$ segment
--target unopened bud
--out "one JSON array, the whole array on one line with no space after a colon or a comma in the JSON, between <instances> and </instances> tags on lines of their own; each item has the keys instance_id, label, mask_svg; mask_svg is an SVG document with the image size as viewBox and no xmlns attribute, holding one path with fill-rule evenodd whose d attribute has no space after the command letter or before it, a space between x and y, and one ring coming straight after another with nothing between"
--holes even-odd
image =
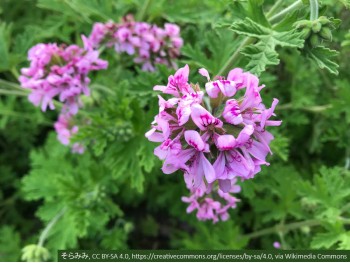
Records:
<instances>
[{"instance_id":1,"label":"unopened bud","mask_svg":"<svg viewBox=\"0 0 350 263\"><path fill-rule=\"evenodd\" d=\"M327 27L322 27L322 28L319 34L322 38L327 40L332 41L332 34L331 30Z\"/></svg>"},{"instance_id":2,"label":"unopened bud","mask_svg":"<svg viewBox=\"0 0 350 263\"><path fill-rule=\"evenodd\" d=\"M301 32L302 37L305 39L306 39L310 36L311 32L311 29L309 28L304 28Z\"/></svg>"},{"instance_id":3,"label":"unopened bud","mask_svg":"<svg viewBox=\"0 0 350 263\"><path fill-rule=\"evenodd\" d=\"M312 31L315 33L321 32L320 31L322 27L322 24L316 21L315 21L312 26Z\"/></svg>"},{"instance_id":4,"label":"unopened bud","mask_svg":"<svg viewBox=\"0 0 350 263\"><path fill-rule=\"evenodd\" d=\"M298 29L305 28L310 28L312 23L310 20L302 20L297 22L293 25Z\"/></svg>"},{"instance_id":5,"label":"unopened bud","mask_svg":"<svg viewBox=\"0 0 350 263\"><path fill-rule=\"evenodd\" d=\"M318 22L322 24L320 25L326 25L330 23L330 21L327 17L323 16L321 16L318 18Z\"/></svg>"},{"instance_id":6,"label":"unopened bud","mask_svg":"<svg viewBox=\"0 0 350 263\"><path fill-rule=\"evenodd\" d=\"M314 47L318 46L319 44L319 39L317 35L313 34L310 38L310 44Z\"/></svg>"}]
</instances>

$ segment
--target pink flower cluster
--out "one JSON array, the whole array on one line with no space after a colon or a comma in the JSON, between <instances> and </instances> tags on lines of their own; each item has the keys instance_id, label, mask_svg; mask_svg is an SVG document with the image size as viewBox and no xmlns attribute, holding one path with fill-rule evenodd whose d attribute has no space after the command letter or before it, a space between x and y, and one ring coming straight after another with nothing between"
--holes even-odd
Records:
<instances>
[{"instance_id":1,"label":"pink flower cluster","mask_svg":"<svg viewBox=\"0 0 350 263\"><path fill-rule=\"evenodd\" d=\"M259 79L250 73L238 68L231 70L226 79L222 77L211 80L208 71L202 68L198 72L208 80L205 86L206 94L201 90L198 84L189 84L189 68L187 65L169 77L167 86L155 86L154 89L173 96L168 101L159 95L159 113L152 124L152 129L145 134L150 141L162 143L153 151L159 159L164 160L162 170L166 174L170 174L178 170L183 170L187 187L190 191L190 197L184 197L183 201L190 204L187 211L191 212L197 209L197 219L202 220L227 220L229 216L227 210L236 206L237 199L230 194L240 192L240 188L236 184L237 179L246 180L254 177L261 169L261 165L270 165L266 160L267 153L271 153L269 145L274 136L264 129L269 126L279 126L281 121L270 120L278 101L274 99L270 108L265 107L260 96L260 92L264 85L259 85ZM215 199L219 197L223 204ZM242 94L241 98L237 94Z\"/></svg>"},{"instance_id":2,"label":"pink flower cluster","mask_svg":"<svg viewBox=\"0 0 350 263\"><path fill-rule=\"evenodd\" d=\"M102 23L95 23L92 31L89 37L90 44L95 48L99 48L102 44L108 47L113 47L117 53L126 53L129 55L134 55L134 62L138 64L142 64L142 70L147 71L155 71L155 64L164 64L170 67L175 67L173 59L179 56L181 46L183 45L183 41L180 35L180 28L174 24L166 23L163 28L143 22L135 22L132 15L128 15L123 19L121 23L108 22L104 24Z\"/></svg>"},{"instance_id":3,"label":"pink flower cluster","mask_svg":"<svg viewBox=\"0 0 350 263\"><path fill-rule=\"evenodd\" d=\"M64 144L69 144L69 137L78 130L74 127L70 132L67 126L73 115L75 115L81 105L80 96L84 95L88 96L90 93L89 86L90 80L88 76L89 72L108 68L108 64L106 61L99 59L99 52L93 49L83 35L84 48L74 45L69 46L53 44L39 44L33 47L29 50L28 57L30 64L29 68L22 68L19 80L22 87L30 90L29 101L36 106L40 105L43 112L48 108L52 110L55 109L54 103L54 99L57 98L63 103L62 111L58 121L55 125L59 140Z\"/></svg>"}]
</instances>

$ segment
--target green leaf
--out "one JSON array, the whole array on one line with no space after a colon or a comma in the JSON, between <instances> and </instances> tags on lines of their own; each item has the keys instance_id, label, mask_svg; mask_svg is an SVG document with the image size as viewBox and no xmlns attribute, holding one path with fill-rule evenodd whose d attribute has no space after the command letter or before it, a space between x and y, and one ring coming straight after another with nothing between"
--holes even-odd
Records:
<instances>
[{"instance_id":1,"label":"green leaf","mask_svg":"<svg viewBox=\"0 0 350 263\"><path fill-rule=\"evenodd\" d=\"M319 174L314 175L313 183L308 181L304 181L300 182L299 187L299 191L305 196L304 199L306 203L313 204L317 204L318 215L319 217L328 219L333 221L338 219L339 214L340 215L342 207L349 201L350 197L350 190L348 186L350 183L350 174L342 168L338 167L331 168L321 167Z\"/></svg>"},{"instance_id":2,"label":"green leaf","mask_svg":"<svg viewBox=\"0 0 350 263\"><path fill-rule=\"evenodd\" d=\"M331 232L329 233L319 233L315 236L313 238L311 243L311 247L314 249L319 249L323 248L328 249L331 247L340 240L341 236L339 233L335 232Z\"/></svg>"},{"instance_id":3,"label":"green leaf","mask_svg":"<svg viewBox=\"0 0 350 263\"><path fill-rule=\"evenodd\" d=\"M349 231L341 235L340 242L338 249L343 250L349 250L350 248L350 233Z\"/></svg>"},{"instance_id":4,"label":"green leaf","mask_svg":"<svg viewBox=\"0 0 350 263\"><path fill-rule=\"evenodd\" d=\"M276 25L274 25L274 30L279 31L287 31L291 29L289 28L293 28L293 24L297 21L298 21L299 14L299 10L297 10L291 13L289 13Z\"/></svg>"},{"instance_id":5,"label":"green leaf","mask_svg":"<svg viewBox=\"0 0 350 263\"><path fill-rule=\"evenodd\" d=\"M239 44L239 39L234 39L232 35L228 34L226 30L218 30L216 31L211 31L206 33L202 33L206 36L202 43L207 43L204 47L198 44L193 46L187 45L182 49L182 53L190 58L187 62L193 64L197 67L202 67L206 68L210 72L218 72L225 64L229 58L233 53L236 49Z\"/></svg>"},{"instance_id":6,"label":"green leaf","mask_svg":"<svg viewBox=\"0 0 350 263\"><path fill-rule=\"evenodd\" d=\"M188 249L212 249L227 249L228 247L231 249L241 249L247 245L248 239L240 235L240 228L235 224L233 220L228 220L228 221L215 225L210 222L198 224L195 225L197 232L189 237L182 239L182 244L183 248ZM203 242L204 239L207 242Z\"/></svg>"},{"instance_id":7,"label":"green leaf","mask_svg":"<svg viewBox=\"0 0 350 263\"><path fill-rule=\"evenodd\" d=\"M20 238L19 234L15 231L14 227L6 225L2 225L0 229L0 261L5 262L17 261L19 260L20 250L21 250L20 245Z\"/></svg>"},{"instance_id":8,"label":"green leaf","mask_svg":"<svg viewBox=\"0 0 350 263\"><path fill-rule=\"evenodd\" d=\"M271 27L270 23L268 21L265 16L264 12L263 7L264 0L248 0L248 11L249 17L258 23L262 25L267 27Z\"/></svg>"},{"instance_id":9,"label":"green leaf","mask_svg":"<svg viewBox=\"0 0 350 263\"><path fill-rule=\"evenodd\" d=\"M249 62L246 67L246 70L250 71L251 73L259 75L261 72L265 71L267 66L270 65L277 65L279 64L278 53L270 46L263 42L259 42L258 44L253 45L253 44L248 46L243 49L242 49L241 53L248 57L249 58Z\"/></svg>"},{"instance_id":10,"label":"green leaf","mask_svg":"<svg viewBox=\"0 0 350 263\"><path fill-rule=\"evenodd\" d=\"M307 54L311 60L315 62L321 69L327 69L330 73L338 75L338 69L339 65L331 59L338 56L339 52L335 50L331 50L331 49L324 47L320 46L315 48L309 49L307 50Z\"/></svg>"},{"instance_id":11,"label":"green leaf","mask_svg":"<svg viewBox=\"0 0 350 263\"><path fill-rule=\"evenodd\" d=\"M281 135L277 136L276 136L274 140L271 142L271 146L270 146L273 153L280 157L283 161L287 161L289 156L289 140L288 138Z\"/></svg>"},{"instance_id":12,"label":"green leaf","mask_svg":"<svg viewBox=\"0 0 350 263\"><path fill-rule=\"evenodd\" d=\"M269 28L267 28L255 22L249 18L244 19L246 20L236 22L231 25L231 30L239 34L244 35L251 37L257 38L264 42L268 45L274 48L276 46L288 47L301 48L303 47L304 41L301 37L300 33L299 33L294 30L279 32Z\"/></svg>"},{"instance_id":13,"label":"green leaf","mask_svg":"<svg viewBox=\"0 0 350 263\"><path fill-rule=\"evenodd\" d=\"M279 64L278 54L275 50L277 46L297 48L303 47L304 40L302 39L300 34L293 30L281 32L276 31L270 28L265 27L257 23L249 18L244 19L244 20L236 22L231 25L231 30L239 34L258 39L258 41L256 44L252 44L244 48L241 52L243 54L249 58L249 62L246 69L257 75L266 70L266 66L271 65L275 65Z\"/></svg>"}]
</instances>

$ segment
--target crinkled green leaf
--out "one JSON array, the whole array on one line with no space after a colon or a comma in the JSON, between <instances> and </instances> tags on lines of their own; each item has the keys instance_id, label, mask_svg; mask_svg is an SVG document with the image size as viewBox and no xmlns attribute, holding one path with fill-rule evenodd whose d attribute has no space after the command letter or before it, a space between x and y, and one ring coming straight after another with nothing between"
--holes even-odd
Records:
<instances>
[{"instance_id":1,"label":"crinkled green leaf","mask_svg":"<svg viewBox=\"0 0 350 263\"><path fill-rule=\"evenodd\" d=\"M241 53L248 57L249 58L249 62L246 67L246 70L250 71L251 73L259 75L261 72L265 71L267 66L272 65L277 65L279 64L278 53L274 50L275 49L264 42L260 42L257 44L252 44L242 49Z\"/></svg>"},{"instance_id":2,"label":"crinkled green leaf","mask_svg":"<svg viewBox=\"0 0 350 263\"><path fill-rule=\"evenodd\" d=\"M246 19L236 22L231 25L231 29L238 34L258 39L256 44L252 44L244 48L241 53L248 57L249 61L246 69L258 75L262 72L265 71L267 66L272 65L276 65L279 63L278 54L275 50L277 46L297 48L303 47L304 40L301 38L300 34L293 30L281 32L275 31L274 29L268 28L254 21L247 17Z\"/></svg>"},{"instance_id":3,"label":"crinkled green leaf","mask_svg":"<svg viewBox=\"0 0 350 263\"><path fill-rule=\"evenodd\" d=\"M332 232L328 233L320 233L313 237L311 244L311 247L314 249L328 249L332 247L335 243L339 242L341 235L338 234L340 233L335 232Z\"/></svg>"},{"instance_id":4,"label":"crinkled green leaf","mask_svg":"<svg viewBox=\"0 0 350 263\"><path fill-rule=\"evenodd\" d=\"M331 49L324 47L320 46L315 48L309 49L307 50L307 54L310 58L312 60L322 69L327 69L330 73L338 75L338 69L339 65L335 62L334 63L333 59L338 56L339 52L335 50L331 50Z\"/></svg>"},{"instance_id":5,"label":"crinkled green leaf","mask_svg":"<svg viewBox=\"0 0 350 263\"><path fill-rule=\"evenodd\" d=\"M238 34L256 38L264 42L268 45L272 47L278 46L287 47L292 47L299 48L303 47L304 41L301 37L300 33L293 30L283 32L279 32L269 28L263 26L255 22L249 18L244 19L244 20L236 22L231 25L231 29Z\"/></svg>"}]
</instances>

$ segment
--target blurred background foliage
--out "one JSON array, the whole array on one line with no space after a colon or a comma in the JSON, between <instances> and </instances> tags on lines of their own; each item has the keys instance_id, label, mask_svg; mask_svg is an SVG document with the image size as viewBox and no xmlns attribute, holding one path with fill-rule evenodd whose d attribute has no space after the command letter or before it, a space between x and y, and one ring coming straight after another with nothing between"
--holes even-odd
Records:
<instances>
[{"instance_id":1,"label":"blurred background foliage","mask_svg":"<svg viewBox=\"0 0 350 263\"><path fill-rule=\"evenodd\" d=\"M350 125L350 64L349 1L321 0L320 15L341 20L332 24L332 38L301 35L294 23L309 18L308 0L296 11L274 19L268 10L276 4L276 13L296 1L171 0L147 1L125 0L1 0L0 5L0 240L0 261L20 260L22 248L37 243L44 228L55 221L42 244L51 254L50 260L55 260L56 250L67 248L92 249L271 249L274 241L282 242L282 248L295 249L350 249ZM254 179L242 183L241 201L228 222L198 222L194 214L186 214L186 204L181 202L181 196L188 195L181 174L165 175L160 172L161 162L152 155L154 146L143 137L157 110L157 94L151 90L155 84L165 84L174 70L159 66L156 73L142 72L129 57L117 54L111 50L105 51L101 56L109 62L109 69L92 75L92 96L84 99L84 109L78 117L91 119L91 125L82 126L74 139L85 144L88 149L83 155L75 155L57 141L52 126L57 117L57 112L42 112L29 103L24 92L19 89L17 78L20 68L27 65L27 50L39 42L76 43L81 44L80 34L88 35L94 22L118 21L128 13L134 14L137 19L160 25L167 21L177 23L181 28L185 44L178 65L189 64L195 81L201 81L195 74L199 67L206 67L211 74L226 74L230 68L239 66L259 74L266 87L262 95L267 104L275 97L281 100L275 111L283 122L281 127L271 129L276 138L272 144L274 155L269 157L270 166L264 168ZM255 23L273 33L276 38L254 37L254 33L241 24ZM245 36L253 38L234 61L230 61ZM297 38L300 42L276 41L282 35Z\"/></svg>"}]
</instances>

